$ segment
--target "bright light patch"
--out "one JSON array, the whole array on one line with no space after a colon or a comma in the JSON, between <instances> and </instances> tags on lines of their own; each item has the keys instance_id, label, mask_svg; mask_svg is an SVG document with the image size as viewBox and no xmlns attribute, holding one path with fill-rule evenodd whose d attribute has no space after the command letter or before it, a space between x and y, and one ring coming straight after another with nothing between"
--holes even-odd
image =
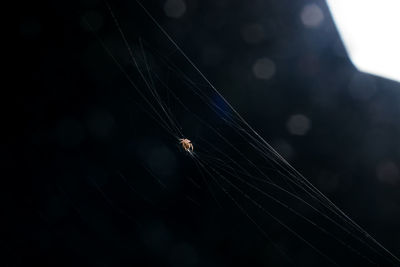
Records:
<instances>
[{"instance_id":1,"label":"bright light patch","mask_svg":"<svg viewBox=\"0 0 400 267\"><path fill-rule=\"evenodd\" d=\"M400 82L400 0L326 0L342 39L352 61L356 67L362 71L398 81Z\"/></svg>"}]
</instances>

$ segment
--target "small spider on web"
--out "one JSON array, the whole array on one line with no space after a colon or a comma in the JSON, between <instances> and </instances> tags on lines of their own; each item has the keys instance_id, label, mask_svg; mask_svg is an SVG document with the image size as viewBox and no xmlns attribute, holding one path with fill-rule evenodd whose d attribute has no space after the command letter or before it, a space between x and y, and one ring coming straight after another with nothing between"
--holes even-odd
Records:
<instances>
[{"instance_id":1,"label":"small spider on web","mask_svg":"<svg viewBox=\"0 0 400 267\"><path fill-rule=\"evenodd\" d=\"M193 151L193 145L189 139L185 138L181 138L179 139L181 146L182 144L182 148L187 152L192 153Z\"/></svg>"}]
</instances>

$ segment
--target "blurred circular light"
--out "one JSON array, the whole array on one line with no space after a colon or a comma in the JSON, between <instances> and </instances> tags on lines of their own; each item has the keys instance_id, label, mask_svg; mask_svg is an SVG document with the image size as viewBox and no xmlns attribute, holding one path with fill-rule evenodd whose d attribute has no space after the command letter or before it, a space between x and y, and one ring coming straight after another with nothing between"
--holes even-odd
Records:
<instances>
[{"instance_id":1,"label":"blurred circular light","mask_svg":"<svg viewBox=\"0 0 400 267\"><path fill-rule=\"evenodd\" d=\"M295 114L290 117L287 123L287 128L290 133L294 135L304 135L310 130L311 126L311 122L309 118L304 115L300 114Z\"/></svg>"},{"instance_id":2,"label":"blurred circular light","mask_svg":"<svg viewBox=\"0 0 400 267\"><path fill-rule=\"evenodd\" d=\"M388 162L383 162L377 165L376 171L378 179L384 182L391 184L395 184L400 181L400 173L398 168L395 163L394 163L390 161L386 161Z\"/></svg>"},{"instance_id":3,"label":"blurred circular light","mask_svg":"<svg viewBox=\"0 0 400 267\"><path fill-rule=\"evenodd\" d=\"M167 16L173 18L179 18L183 16L186 11L186 3L182 0L167 0L164 5L164 11Z\"/></svg>"},{"instance_id":4,"label":"blurred circular light","mask_svg":"<svg viewBox=\"0 0 400 267\"><path fill-rule=\"evenodd\" d=\"M302 23L306 26L311 28L315 28L319 26L322 22L324 18L324 15L321 9L315 4L309 4L305 6L304 6L302 10L300 15Z\"/></svg>"},{"instance_id":5,"label":"blurred circular light","mask_svg":"<svg viewBox=\"0 0 400 267\"><path fill-rule=\"evenodd\" d=\"M263 26L259 24L247 24L241 28L241 33L242 37L246 43L252 44L256 44L261 42L265 37L265 34Z\"/></svg>"},{"instance_id":6,"label":"blurred circular light","mask_svg":"<svg viewBox=\"0 0 400 267\"><path fill-rule=\"evenodd\" d=\"M293 148L286 140L280 139L278 140L276 140L273 144L274 149L287 160L290 161L293 157L295 153Z\"/></svg>"},{"instance_id":7,"label":"blurred circular light","mask_svg":"<svg viewBox=\"0 0 400 267\"><path fill-rule=\"evenodd\" d=\"M267 80L271 78L275 73L276 69L274 62L268 58L260 58L254 63L253 68L253 72L256 78L261 79Z\"/></svg>"}]
</instances>

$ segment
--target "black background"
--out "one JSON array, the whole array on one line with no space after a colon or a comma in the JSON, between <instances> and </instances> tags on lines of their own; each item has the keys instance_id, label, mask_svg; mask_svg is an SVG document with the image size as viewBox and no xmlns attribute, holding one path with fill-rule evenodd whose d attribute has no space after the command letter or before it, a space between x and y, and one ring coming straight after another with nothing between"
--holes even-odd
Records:
<instances>
[{"instance_id":1,"label":"black background","mask_svg":"<svg viewBox=\"0 0 400 267\"><path fill-rule=\"evenodd\" d=\"M102 1L77 1L32 2L22 5L18 23L19 47L18 88L13 89L9 98L12 105L5 113L8 135L3 149L4 182L12 182L4 196L8 224L3 244L8 266L159 266L278 266L289 264L246 218L220 193L223 208L218 207L206 188L192 192L182 185L185 176L199 177L196 169L178 147L175 141L136 104L139 100L128 83L84 22L83 16L94 26L95 33L103 39L124 65L129 65L129 56L106 7ZM186 14L176 19L167 17L163 11L164 1L142 1L188 55L243 117L317 187L352 218L393 253L400 255L400 138L400 84L393 81L358 72L347 56L324 1L193 1L187 1ZM140 37L161 54L169 56L183 70L196 78L196 74L148 19L134 1L116 1L110 3L125 33L132 42ZM298 266L319 266L326 261L275 223L271 226L271 238L283 247ZM322 24L316 28L307 28L301 23L300 14L303 6L316 2L325 15ZM275 75L269 80L258 80L252 73L253 62L262 57L272 58L276 67ZM305 114L311 121L311 129L304 135L291 135L286 126L292 114ZM206 133L180 110L176 115L188 137L194 142ZM256 43L246 42L243 37L243 26L259 22L264 28L264 36ZM162 184L146 170L146 164L171 173ZM342 265L361 265L357 257L348 260L340 252L334 256ZM196 107L196 101L183 95L181 100ZM304 235L312 238L313 232L304 230ZM186 89L176 88L178 94ZM197 81L204 84L197 75Z\"/></svg>"}]
</instances>

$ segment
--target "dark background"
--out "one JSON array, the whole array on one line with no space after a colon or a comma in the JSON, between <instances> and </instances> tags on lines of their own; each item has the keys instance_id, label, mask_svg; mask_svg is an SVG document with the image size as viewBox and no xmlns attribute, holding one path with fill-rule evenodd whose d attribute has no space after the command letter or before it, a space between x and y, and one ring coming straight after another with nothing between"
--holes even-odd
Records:
<instances>
[{"instance_id":1,"label":"dark background","mask_svg":"<svg viewBox=\"0 0 400 267\"><path fill-rule=\"evenodd\" d=\"M192 192L182 185L186 177L199 177L198 172L171 137L139 107L140 99L101 46L95 35L102 38L125 66L129 66L129 56L106 7L102 1L89 0L85 1L58 1L26 3L21 8L18 24L19 46L18 88L13 89L9 98L12 107L5 112L8 135L3 146L4 181L9 191L3 195L8 223L2 244L7 266L221 266L281 266L289 263L221 193L222 208L218 207L206 187ZM400 84L393 81L358 72L349 60L324 1L201 1L187 0L185 13L179 18L166 17L164 1L142 1L150 11L239 113L296 168L353 219L393 253L400 255ZM160 33L134 1L109 1L124 31L133 44L140 36L155 51L171 59L199 83L205 84ZM298 266L318 266L327 262L277 225L271 224L270 232L274 242L280 244ZM194 142L207 134L181 110L172 108L188 137ZM304 5L317 3L325 18L318 27L306 27L300 18ZM268 80L258 79L253 72L253 64L265 56L275 63L275 73ZM287 127L293 114L304 114L312 124L303 135L292 134ZM348 260L340 252L334 256L343 265L362 265L357 257ZM197 101L183 96L183 101L196 107ZM95 34L85 25L83 16L93 25ZM312 238L313 232L304 230L305 237ZM186 88L174 88L178 94ZM157 174L151 175L146 166Z\"/></svg>"}]
</instances>

